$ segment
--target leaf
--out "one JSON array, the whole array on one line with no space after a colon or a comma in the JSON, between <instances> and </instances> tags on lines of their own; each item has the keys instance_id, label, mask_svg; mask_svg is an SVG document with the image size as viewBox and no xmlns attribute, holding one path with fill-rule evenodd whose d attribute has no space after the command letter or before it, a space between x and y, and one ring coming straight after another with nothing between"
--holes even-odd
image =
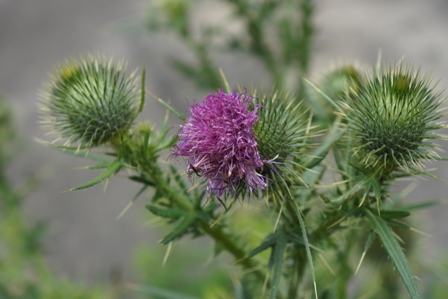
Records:
<instances>
[{"instance_id":1,"label":"leaf","mask_svg":"<svg viewBox=\"0 0 448 299\"><path fill-rule=\"evenodd\" d=\"M274 233L267 236L260 245L253 249L248 255L248 257L252 257L275 245L276 242L278 237L278 233Z\"/></svg>"},{"instance_id":2,"label":"leaf","mask_svg":"<svg viewBox=\"0 0 448 299\"><path fill-rule=\"evenodd\" d=\"M183 216L185 216L186 212L182 210L169 208L163 208L159 206L153 205L146 205L146 207L149 211L157 216L164 218L179 218Z\"/></svg>"},{"instance_id":3,"label":"leaf","mask_svg":"<svg viewBox=\"0 0 448 299\"><path fill-rule=\"evenodd\" d=\"M410 229L409 225L404 222L392 219L384 219L389 227L393 228L406 229Z\"/></svg>"},{"instance_id":4,"label":"leaf","mask_svg":"<svg viewBox=\"0 0 448 299\"><path fill-rule=\"evenodd\" d=\"M154 183L148 180L148 179L141 176L129 176L129 179L138 183L140 183L147 186L154 186Z\"/></svg>"},{"instance_id":5,"label":"leaf","mask_svg":"<svg viewBox=\"0 0 448 299\"><path fill-rule=\"evenodd\" d=\"M314 151L309 157L308 159L303 162L303 167L309 169L314 167L320 163L325 157L332 147L334 143L338 141L340 139L344 132L345 131L339 128L339 122L334 122L336 123L332 130L332 132L328 135L329 137L323 142L321 146Z\"/></svg>"},{"instance_id":6,"label":"leaf","mask_svg":"<svg viewBox=\"0 0 448 299\"><path fill-rule=\"evenodd\" d=\"M375 236L375 234L372 230L369 234L365 244L363 253L357 267L355 271L355 275L357 274L367 252L370 248L373 243Z\"/></svg>"},{"instance_id":7,"label":"leaf","mask_svg":"<svg viewBox=\"0 0 448 299\"><path fill-rule=\"evenodd\" d=\"M430 201L424 202L412 204L401 207L401 209L408 211L410 211L417 210L434 206L439 204L442 202L439 200L434 200Z\"/></svg>"},{"instance_id":8,"label":"leaf","mask_svg":"<svg viewBox=\"0 0 448 299\"><path fill-rule=\"evenodd\" d=\"M101 163L85 167L84 168L92 170L97 169L102 169L107 168L109 167L111 163L109 162L103 162L105 163Z\"/></svg>"},{"instance_id":9,"label":"leaf","mask_svg":"<svg viewBox=\"0 0 448 299\"><path fill-rule=\"evenodd\" d=\"M159 102L175 115L180 119L180 120L185 121L186 117L179 112L172 106L167 102L160 98L157 98L158 103Z\"/></svg>"},{"instance_id":10,"label":"leaf","mask_svg":"<svg viewBox=\"0 0 448 299\"><path fill-rule=\"evenodd\" d=\"M271 259L273 260L273 276L271 286L270 297L268 298L273 299L277 298L278 288L282 272L284 258L284 254L286 249L287 242L284 233L280 233L277 239L273 248L272 253Z\"/></svg>"},{"instance_id":11,"label":"leaf","mask_svg":"<svg viewBox=\"0 0 448 299\"><path fill-rule=\"evenodd\" d=\"M94 161L101 162L105 163L113 161L113 158L106 156L93 153L88 148L76 147L57 145L46 142L37 140L41 143L44 145L57 150L63 153L78 157L86 158Z\"/></svg>"},{"instance_id":12,"label":"leaf","mask_svg":"<svg viewBox=\"0 0 448 299\"><path fill-rule=\"evenodd\" d=\"M101 182L111 176L118 172L124 165L123 165L122 161L117 159L110 163L110 164L106 170L100 175L89 182L73 188L72 188L67 191L73 191L78 190L85 189L100 183Z\"/></svg>"},{"instance_id":13,"label":"leaf","mask_svg":"<svg viewBox=\"0 0 448 299\"><path fill-rule=\"evenodd\" d=\"M162 239L161 244L165 245L174 240L180 237L186 233L189 228L196 220L196 214L192 212L182 217L177 223L172 232L167 235Z\"/></svg>"},{"instance_id":14,"label":"leaf","mask_svg":"<svg viewBox=\"0 0 448 299\"><path fill-rule=\"evenodd\" d=\"M297 202L294 202L295 206L296 212L302 232L304 242L308 261L313 281L315 294L316 298L318 298L317 287L316 283L315 272L313 264L313 261L311 253L310 246L307 235L305 224L303 220L300 208L298 206Z\"/></svg>"},{"instance_id":15,"label":"leaf","mask_svg":"<svg viewBox=\"0 0 448 299\"><path fill-rule=\"evenodd\" d=\"M404 254L398 242L387 224L385 220L375 215L370 211L366 209L366 214L368 217L372 228L379 237L384 247L387 251L394 264L400 275L412 299L419 299L420 295L415 278Z\"/></svg>"},{"instance_id":16,"label":"leaf","mask_svg":"<svg viewBox=\"0 0 448 299\"><path fill-rule=\"evenodd\" d=\"M138 112L139 113L141 113L143 110L145 102L145 90L146 72L146 66L144 66L142 71L141 80L141 98L139 107Z\"/></svg>"},{"instance_id":17,"label":"leaf","mask_svg":"<svg viewBox=\"0 0 448 299\"><path fill-rule=\"evenodd\" d=\"M384 209L379 211L379 215L377 210L370 210L373 214L380 217L384 219L398 219L407 217L411 215L412 214L408 211L404 210L388 210Z\"/></svg>"}]
</instances>

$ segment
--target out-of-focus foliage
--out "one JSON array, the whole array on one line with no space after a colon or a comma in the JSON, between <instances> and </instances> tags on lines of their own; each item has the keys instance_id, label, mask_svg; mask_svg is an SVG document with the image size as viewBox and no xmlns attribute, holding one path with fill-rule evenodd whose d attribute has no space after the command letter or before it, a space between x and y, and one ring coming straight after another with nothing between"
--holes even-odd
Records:
<instances>
[{"instance_id":1,"label":"out-of-focus foliage","mask_svg":"<svg viewBox=\"0 0 448 299\"><path fill-rule=\"evenodd\" d=\"M46 223L38 223L30 224L24 216L22 210L26 194L21 194L6 176L6 167L14 161L14 154L18 146L15 137L11 114L4 100L0 98L0 298L9 299L105 299L116 298L113 288L89 287L74 283L52 272L47 264L41 242L45 235Z\"/></svg>"}]
</instances>

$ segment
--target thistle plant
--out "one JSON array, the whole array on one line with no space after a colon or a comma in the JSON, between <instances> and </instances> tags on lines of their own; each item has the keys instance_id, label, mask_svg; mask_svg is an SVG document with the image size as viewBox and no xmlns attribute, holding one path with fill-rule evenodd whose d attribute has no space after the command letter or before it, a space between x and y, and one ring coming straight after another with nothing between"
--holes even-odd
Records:
<instances>
[{"instance_id":1,"label":"thistle plant","mask_svg":"<svg viewBox=\"0 0 448 299\"><path fill-rule=\"evenodd\" d=\"M240 290L228 291L228 298L357 298L364 296L371 298L396 298L398 288L378 289L368 296L363 289L349 291L348 285L352 283L364 259L379 241L384 248L411 298L421 298L415 277L395 232L397 227L409 233L412 228L407 219L415 209L429 206L431 201L415 205L399 202L405 199L405 193L392 194L388 188L399 178L423 174L433 176L424 166L427 160L445 160L433 141L446 139L436 131L445 127L441 93L431 83L430 77L400 63L394 66L377 66L373 74L363 73L351 65L341 66L326 74L316 84L309 82L312 89L305 89L303 76L291 94L274 90L269 95L242 88L231 88L225 78L211 77L213 87L204 99L190 101L188 112L184 116L163 99L154 98L167 108L167 117L159 130L150 122L135 123L136 115L143 110L145 99L145 69L141 75L141 86L137 77L127 76L122 69L103 57L73 60L59 68L47 87L41 109L44 122L62 138L67 140L66 144L46 143L51 148L98 162L89 168L105 170L96 179L70 190L84 189L96 185L122 170L143 187L134 198L146 196L147 210L167 222L171 229L159 243L168 246L182 238L206 236L214 242L216 253L228 253L243 270L238 278ZM266 9L270 7L277 8L276 2L267 1L252 15L243 1L230 1L238 8L238 15L247 19L253 50L275 76L283 89L287 87L284 81L285 65L275 66L275 58L260 35L263 22L273 16ZM302 1L303 19L300 36L292 36L290 19L282 17L285 41L301 46L301 55L285 50L283 60L300 62L296 72L302 75L307 72L309 59L310 20L311 8L309 1ZM192 38L188 29L188 6L187 2L169 0L163 8L170 12L168 20L180 15L179 23L169 23L187 40ZM254 227L262 238L255 241L244 234L234 214L234 210L243 210L249 206L258 207L255 222L268 229ZM207 72L218 73L209 63L208 56L203 54L196 80ZM176 116L178 126L170 130L167 119ZM389 285L400 286L398 281L391 281ZM362 252L356 251L361 242Z\"/></svg>"},{"instance_id":2,"label":"thistle plant","mask_svg":"<svg viewBox=\"0 0 448 299\"><path fill-rule=\"evenodd\" d=\"M347 258L332 260L332 256L344 256L357 242L337 242L341 235L363 235L356 227L368 227L364 256L376 235L383 244L412 298L420 298L412 271L391 229L396 226L410 228L401 219L410 215L409 209L390 204L389 184L399 177L425 173L423 160L440 159L431 140L444 138L433 131L443 128L440 94L433 91L429 78L402 66L380 69L372 76L361 77L356 85L334 100L319 90L336 108L330 131L317 131L309 108L296 97L274 92L269 96L243 90L231 90L224 80L224 89L212 92L204 99L190 104L190 115L183 116L163 100L157 99L182 120L177 133L170 137L166 122L159 133L148 123L132 124L137 112L136 103L143 107L145 90L142 83L142 98L136 91L138 86L120 73L120 80L126 85L116 85L114 80L103 80L105 75L118 76L113 65L102 58L71 62L71 69L77 71L65 76L67 66L63 66L49 88L42 112L45 119L56 122L53 128L71 144L48 145L64 152L98 161L92 168L105 168L104 172L92 181L71 190L82 189L95 185L121 170L127 169L132 172L130 179L142 184L142 191L152 187L155 192L147 207L150 212L173 223L173 230L161 240L161 244L169 244L186 235L208 235L220 250L231 254L244 269L257 269L247 274L248 292L261 297L265 286L270 298L296 298L300 289L311 282L314 295L327 294L335 298L348 297L346 286L353 274ZM227 215L236 200L266 201L263 209L272 214L268 221L273 227L260 244L244 245L240 236L227 224L233 220ZM317 248L323 249L334 264L329 266L344 271L336 286L331 287L319 284L314 258ZM174 161L184 160L189 181L201 180L206 186L195 184L192 189L182 176L182 171L173 166L165 171L159 157L167 150ZM325 158L331 154L335 157L337 171L333 175L342 177L324 190L320 188L325 174L330 172ZM97 120L88 122L85 131L80 131L80 125L68 122L81 113L79 107L91 109ZM111 122L110 113L94 114L108 99L115 105L114 115L120 115L119 128L103 124ZM106 156L95 154L93 147L102 144L110 147ZM83 81L86 87L80 85L78 70L86 70L91 65L93 73L85 72ZM108 98L99 98L97 89L91 86L101 86ZM259 256L271 248L269 263ZM122 122L122 116L128 116L128 121Z\"/></svg>"}]
</instances>

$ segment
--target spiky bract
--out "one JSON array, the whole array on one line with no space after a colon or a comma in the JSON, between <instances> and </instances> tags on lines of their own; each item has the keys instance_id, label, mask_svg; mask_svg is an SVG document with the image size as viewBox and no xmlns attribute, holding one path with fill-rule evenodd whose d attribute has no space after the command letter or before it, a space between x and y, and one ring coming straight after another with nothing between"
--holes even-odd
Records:
<instances>
[{"instance_id":1,"label":"spiky bract","mask_svg":"<svg viewBox=\"0 0 448 299\"><path fill-rule=\"evenodd\" d=\"M268 159L268 163L265 163L262 174L268 178L268 187L265 191L270 194L270 198L274 201L281 200L290 196L290 188L302 185L301 173L305 171L302 162L310 148L310 141L314 134L311 125L311 116L301 103L294 97L275 92L268 96L264 96L257 98L257 103L263 108L259 110L259 120L255 127L254 131L257 138L259 151L263 158Z\"/></svg>"},{"instance_id":2,"label":"spiky bract","mask_svg":"<svg viewBox=\"0 0 448 299\"><path fill-rule=\"evenodd\" d=\"M441 102L440 93L434 93L430 84L429 76L421 76L419 72L415 72L411 69L406 69L400 65L394 68L387 69L383 72L379 71L373 78L366 78L362 88L357 92L352 94L354 99L350 106L350 110L347 117L356 159L364 169L369 169L380 174L387 174L400 168L407 169L420 164L421 159L428 159L437 154L434 150L435 146L426 140L439 138L441 137L432 131L443 127L443 124L436 122L443 116L438 108Z\"/></svg>"},{"instance_id":3,"label":"spiky bract","mask_svg":"<svg viewBox=\"0 0 448 299\"><path fill-rule=\"evenodd\" d=\"M137 87L132 75L127 78L123 63L116 64L106 58L90 56L86 59L70 60L57 69L43 96L43 104L41 108L43 115L43 122L59 133L62 138L67 138L69 143L79 143L84 146L91 147L104 144L128 129L133 122L137 114L137 102L139 98Z\"/></svg>"}]
</instances>

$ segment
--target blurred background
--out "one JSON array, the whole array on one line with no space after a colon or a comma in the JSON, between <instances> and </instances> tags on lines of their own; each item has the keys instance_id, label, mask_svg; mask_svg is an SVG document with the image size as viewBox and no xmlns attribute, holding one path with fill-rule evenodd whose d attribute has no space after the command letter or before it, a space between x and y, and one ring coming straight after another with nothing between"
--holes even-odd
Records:
<instances>
[{"instance_id":1,"label":"blurred background","mask_svg":"<svg viewBox=\"0 0 448 299\"><path fill-rule=\"evenodd\" d=\"M147 64L147 89L158 96L173 103L181 111L185 111L187 100L201 99L206 93L171 67L170 59L174 57L193 61L194 57L172 33L148 31L145 24L152 0L80 0L74 1L52 0L0 0L0 95L12 106L13 122L19 142L17 154L6 170L11 182L18 188L28 177L38 178L26 198L24 212L28 223L44 220L48 222L48 231L44 241L45 255L52 269L59 275L88 283L108 281L117 271L122 278L133 280L135 260L132 256L138 248L145 246L157 247L157 241L160 237L155 228L147 224L148 217L142 207L146 203L143 195L120 220L116 219L138 190L138 186L118 176L111 179L105 189L99 186L82 191L64 193L63 191L87 181L98 173L73 169L89 163L48 149L37 143L34 138L51 140L39 126L36 101L45 81L56 66L67 58L92 53L101 53L128 61L128 69L133 70ZM381 50L383 62L392 63L404 57L406 62L420 68L424 72L430 72L441 89L448 84L448 2L443 0L347 1L315 0L315 25L317 30L312 49L310 68L311 80L336 63L347 62L367 66L374 65ZM440 256L447 260L448 229L447 206L443 204L414 216L414 227L432 236L421 236L420 250L424 253L425 263L435 263ZM211 56L216 65L222 68L232 86L268 86L272 83L263 66L248 55L214 51ZM409 200L447 199L448 165L433 165L443 182L433 179L420 179ZM230 13L222 2L209 0L194 12L198 27L204 22L218 22L225 19ZM160 124L164 115L164 108L149 99L141 118ZM238 30L238 24L229 24L234 30Z\"/></svg>"}]
</instances>

